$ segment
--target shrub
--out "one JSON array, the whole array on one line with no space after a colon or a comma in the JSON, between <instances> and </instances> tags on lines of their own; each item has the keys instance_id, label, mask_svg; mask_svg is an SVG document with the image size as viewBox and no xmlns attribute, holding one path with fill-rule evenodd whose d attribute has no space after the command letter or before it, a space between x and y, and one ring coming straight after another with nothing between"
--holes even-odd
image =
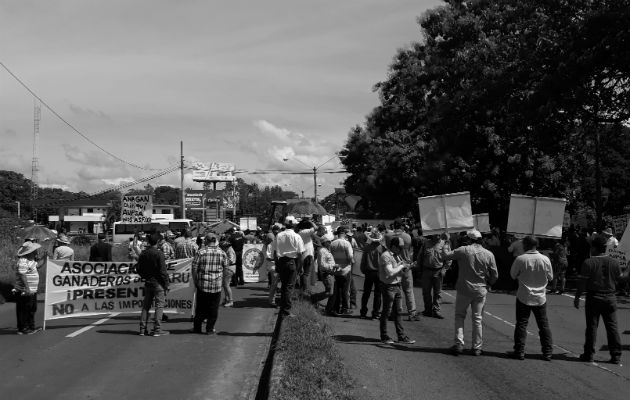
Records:
<instances>
[{"instance_id":1,"label":"shrub","mask_svg":"<svg viewBox=\"0 0 630 400\"><path fill-rule=\"evenodd\" d=\"M337 351L332 335L331 329L325 321L309 303L299 301L294 303L293 311L297 317L284 319L277 344L274 365L275 374L272 378L269 398L280 399L312 399L317 400L344 399L349 400L354 399L352 392L354 385L353 380L347 372Z\"/></svg>"}]
</instances>

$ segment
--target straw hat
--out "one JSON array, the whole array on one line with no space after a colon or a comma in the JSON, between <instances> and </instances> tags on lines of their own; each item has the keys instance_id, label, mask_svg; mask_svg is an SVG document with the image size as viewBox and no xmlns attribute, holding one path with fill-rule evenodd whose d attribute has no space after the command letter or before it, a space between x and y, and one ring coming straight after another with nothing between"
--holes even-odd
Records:
<instances>
[{"instance_id":1,"label":"straw hat","mask_svg":"<svg viewBox=\"0 0 630 400\"><path fill-rule=\"evenodd\" d=\"M31 253L38 250L41 246L39 244L31 242L25 242L20 248L17 253L17 256L20 257Z\"/></svg>"},{"instance_id":2,"label":"straw hat","mask_svg":"<svg viewBox=\"0 0 630 400\"><path fill-rule=\"evenodd\" d=\"M58 235L57 240L58 242L66 244L69 244L70 242L69 238L64 234L63 233Z\"/></svg>"}]
</instances>

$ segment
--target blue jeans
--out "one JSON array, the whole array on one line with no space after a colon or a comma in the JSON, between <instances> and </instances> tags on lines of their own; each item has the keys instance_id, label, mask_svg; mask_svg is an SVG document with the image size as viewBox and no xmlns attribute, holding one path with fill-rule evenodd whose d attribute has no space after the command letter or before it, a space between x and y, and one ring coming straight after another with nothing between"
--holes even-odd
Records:
<instances>
[{"instance_id":1,"label":"blue jeans","mask_svg":"<svg viewBox=\"0 0 630 400\"><path fill-rule=\"evenodd\" d=\"M458 346L464 346L464 323L466 316L468 307L471 306L472 334L472 348L476 350L481 350L483 343L483 331L482 326L483 310L486 299L485 295L477 294L469 295L458 292L456 296L455 307L455 344Z\"/></svg>"},{"instance_id":2,"label":"blue jeans","mask_svg":"<svg viewBox=\"0 0 630 400\"><path fill-rule=\"evenodd\" d=\"M413 290L413 274L411 269L408 269L402 276L401 286L405 299L406 306L409 313L416 312L416 307L415 296Z\"/></svg>"},{"instance_id":3,"label":"blue jeans","mask_svg":"<svg viewBox=\"0 0 630 400\"><path fill-rule=\"evenodd\" d=\"M311 300L313 304L318 303L323 300L329 298L333 295L334 287L334 276L329 273L322 273L322 282L324 286L324 292L316 293L311 296Z\"/></svg>"},{"instance_id":4,"label":"blue jeans","mask_svg":"<svg viewBox=\"0 0 630 400\"><path fill-rule=\"evenodd\" d=\"M443 279L445 272L444 268L438 269L432 269L424 268L422 275L422 288L424 307L424 311L427 313L435 314L440 312L441 291L442 287Z\"/></svg>"},{"instance_id":5,"label":"blue jeans","mask_svg":"<svg viewBox=\"0 0 630 400\"><path fill-rule=\"evenodd\" d=\"M527 327L531 312L533 313L539 330L539 335L543 355L551 355L553 351L551 329L550 331L546 310L546 303L538 306L529 306L516 299L516 322L514 334L514 351L517 353L524 353L525 345L527 334Z\"/></svg>"},{"instance_id":6,"label":"blue jeans","mask_svg":"<svg viewBox=\"0 0 630 400\"><path fill-rule=\"evenodd\" d=\"M236 273L227 268L224 268L223 271L222 290L224 294L224 304L233 302L232 291L230 285L232 278L232 276Z\"/></svg>"},{"instance_id":7,"label":"blue jeans","mask_svg":"<svg viewBox=\"0 0 630 400\"><path fill-rule=\"evenodd\" d=\"M381 282L381 291L383 302L383 307L380 319L380 331L381 341L389 338L387 331L387 323L390 313L394 318L394 323L397 335L399 339L403 338L405 335L401 320L402 306L402 289L400 284L386 284Z\"/></svg>"},{"instance_id":8,"label":"blue jeans","mask_svg":"<svg viewBox=\"0 0 630 400\"><path fill-rule=\"evenodd\" d=\"M300 284L300 288L304 296L309 296L311 293L311 275L313 267L313 256L309 255L304 258L302 262L302 272L299 280Z\"/></svg>"},{"instance_id":9,"label":"blue jeans","mask_svg":"<svg viewBox=\"0 0 630 400\"><path fill-rule=\"evenodd\" d=\"M349 299L350 277L350 272L346 275L334 275L334 283L332 295L329 298L326 307L327 312L337 312L346 313L349 309L350 303Z\"/></svg>"},{"instance_id":10,"label":"blue jeans","mask_svg":"<svg viewBox=\"0 0 630 400\"><path fill-rule=\"evenodd\" d=\"M140 322L140 330L144 332L147 331L148 320L151 308L155 301L154 326L153 332L159 332L161 329L161 323L164 305L165 305L165 290L161 285L155 282L145 282L145 293Z\"/></svg>"},{"instance_id":11,"label":"blue jeans","mask_svg":"<svg viewBox=\"0 0 630 400\"><path fill-rule=\"evenodd\" d=\"M373 288L374 290L374 295L372 309L372 317L376 318L376 317L380 316L382 303L382 299L380 283L378 276L378 271L366 271L363 289L363 294L361 300L361 306L360 313L362 316L366 316L368 311L367 305Z\"/></svg>"},{"instance_id":12,"label":"blue jeans","mask_svg":"<svg viewBox=\"0 0 630 400\"><path fill-rule=\"evenodd\" d=\"M601 316L606 330L610 355L613 357L620 357L622 353L622 346L618 330L616 313L617 309L616 295L606 296L594 296L587 293L585 304L586 330L585 335L584 354L591 355L595 353L595 345L600 315Z\"/></svg>"},{"instance_id":13,"label":"blue jeans","mask_svg":"<svg viewBox=\"0 0 630 400\"><path fill-rule=\"evenodd\" d=\"M280 308L280 314L290 314L290 312L292 305L291 296L292 298L297 272L297 263L296 259L287 257L280 257L276 264L276 271L279 275L281 285Z\"/></svg>"}]
</instances>

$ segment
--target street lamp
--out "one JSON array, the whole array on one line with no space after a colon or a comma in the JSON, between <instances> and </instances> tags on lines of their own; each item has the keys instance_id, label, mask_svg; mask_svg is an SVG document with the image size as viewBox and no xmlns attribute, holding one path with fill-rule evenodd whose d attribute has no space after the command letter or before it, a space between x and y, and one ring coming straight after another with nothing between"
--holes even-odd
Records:
<instances>
[{"instance_id":1,"label":"street lamp","mask_svg":"<svg viewBox=\"0 0 630 400\"><path fill-rule=\"evenodd\" d=\"M317 172L319 168L320 168L335 158L340 157L338 156L340 155L336 154L335 155L319 165L311 167L297 158L295 158L291 159L300 163L310 169L312 168L313 173L314 191L314 197L315 203L318 203L317 192L317 187L321 185L317 185ZM283 159L284 162L287 162L291 158L285 157Z\"/></svg>"}]
</instances>

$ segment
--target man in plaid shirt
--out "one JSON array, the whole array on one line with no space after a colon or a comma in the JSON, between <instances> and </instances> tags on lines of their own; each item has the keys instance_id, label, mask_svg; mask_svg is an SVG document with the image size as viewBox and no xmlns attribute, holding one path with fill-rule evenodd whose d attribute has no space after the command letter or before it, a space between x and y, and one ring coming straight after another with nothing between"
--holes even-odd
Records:
<instances>
[{"instance_id":1,"label":"man in plaid shirt","mask_svg":"<svg viewBox=\"0 0 630 400\"><path fill-rule=\"evenodd\" d=\"M175 258L178 259L193 258L197 253L198 249L197 245L191 237L191 233L188 229L184 233L184 240L177 242L176 240L175 253Z\"/></svg>"},{"instance_id":2,"label":"man in plaid shirt","mask_svg":"<svg viewBox=\"0 0 630 400\"><path fill-rule=\"evenodd\" d=\"M226 253L218 247L218 238L213 233L208 233L205 238L205 246L198 251L192 262L192 276L196 289L196 305L192 333L202 333L201 326L204 320L207 320L206 325L206 334L210 335L216 332L214 328L217 319L221 296L223 273L223 269L228 267L228 259Z\"/></svg>"}]
</instances>

